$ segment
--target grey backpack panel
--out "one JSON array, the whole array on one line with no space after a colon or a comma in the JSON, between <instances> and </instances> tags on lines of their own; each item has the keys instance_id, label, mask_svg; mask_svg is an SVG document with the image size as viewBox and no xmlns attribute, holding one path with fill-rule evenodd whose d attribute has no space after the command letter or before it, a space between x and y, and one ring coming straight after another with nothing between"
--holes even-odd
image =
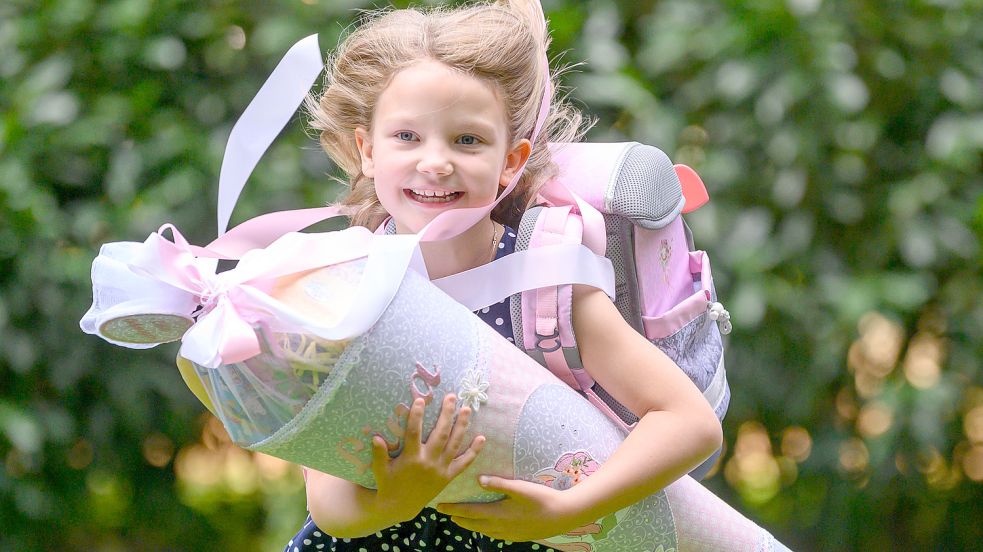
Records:
<instances>
[{"instance_id":1,"label":"grey backpack panel","mask_svg":"<svg viewBox=\"0 0 983 552\"><path fill-rule=\"evenodd\" d=\"M684 206L685 201L680 184L672 163L663 151L653 146L637 144L628 149L605 194L603 213L626 219L644 228L653 229L661 228L679 216Z\"/></svg>"}]
</instances>

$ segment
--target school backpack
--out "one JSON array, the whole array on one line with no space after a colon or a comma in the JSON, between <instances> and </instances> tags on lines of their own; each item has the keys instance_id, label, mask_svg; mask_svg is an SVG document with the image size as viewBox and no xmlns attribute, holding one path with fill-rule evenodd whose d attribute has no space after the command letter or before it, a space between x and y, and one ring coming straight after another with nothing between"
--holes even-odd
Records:
<instances>
[{"instance_id":1,"label":"school backpack","mask_svg":"<svg viewBox=\"0 0 983 552\"><path fill-rule=\"evenodd\" d=\"M693 236L681 215L699 208L708 201L706 190L696 173L684 165L673 165L665 153L653 146L632 142L603 144L579 143L554 146L554 159L560 170L557 181L602 213L606 238L606 255L615 270L615 304L625 321L669 356L692 379L722 421L731 397L725 374L722 335L731 332L730 316L716 298L707 253L694 248ZM516 345L581 394L628 432L639 419L598 385L583 368L572 327L572 285L526 290L511 296L510 305ZM523 216L517 230L516 252L561 243L582 243L584 225L574 206L554 203L531 208ZM715 457L698 470L706 473Z\"/></svg>"},{"instance_id":2,"label":"school backpack","mask_svg":"<svg viewBox=\"0 0 983 552\"><path fill-rule=\"evenodd\" d=\"M639 420L612 397L584 371L576 344L572 322L572 282L598 282L598 277L584 277L585 266L564 258L559 266L546 266L550 257L534 255L563 247L577 247L603 254L610 263L600 270L614 270L614 303L628 324L665 352L696 384L721 420L725 415L729 401L721 335L731 332L730 315L716 299L707 253L695 249L692 234L680 214L694 211L710 199L699 176L686 165L673 165L665 154L656 147L631 142L549 144L560 173L540 191L541 205L526 210L517 229L516 253L462 273L433 281L460 302L474 307L509 298L515 344L602 410L625 431L630 431ZM553 272L553 281L570 283L537 287L528 286L528 278L510 278L513 271ZM568 276L557 278L554 273L566 270ZM388 224L385 232L395 233L394 225ZM578 263L590 262L592 255L586 255Z\"/></svg>"}]
</instances>

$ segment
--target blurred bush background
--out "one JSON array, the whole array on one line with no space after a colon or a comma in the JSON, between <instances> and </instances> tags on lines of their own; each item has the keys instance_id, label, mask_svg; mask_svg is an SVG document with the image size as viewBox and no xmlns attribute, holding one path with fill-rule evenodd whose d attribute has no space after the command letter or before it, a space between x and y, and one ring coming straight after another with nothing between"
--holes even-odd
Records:
<instances>
[{"instance_id":1,"label":"blurred bush background","mask_svg":"<svg viewBox=\"0 0 983 552\"><path fill-rule=\"evenodd\" d=\"M576 100L600 118L591 140L635 140L659 146L703 175L713 201L689 218L699 244L712 254L720 295L736 320L727 364L734 397L725 426L727 451L708 486L798 550L977 549L983 541L983 274L983 0L678 0L600 1L545 0L555 39L551 54L566 63L587 62L566 78ZM197 244L213 238L216 184L224 143L231 126L288 46L315 32L326 51L370 2L362 0L229 1L223 0L5 0L0 12L0 550L278 550L304 520L303 486L295 467L237 449L186 389L173 365L175 345L137 353L80 333L77 322L91 301L88 269L102 242L143 239L164 222L173 222ZM273 210L322 204L335 198L334 169L298 119L273 146L252 178L232 222Z\"/></svg>"}]
</instances>

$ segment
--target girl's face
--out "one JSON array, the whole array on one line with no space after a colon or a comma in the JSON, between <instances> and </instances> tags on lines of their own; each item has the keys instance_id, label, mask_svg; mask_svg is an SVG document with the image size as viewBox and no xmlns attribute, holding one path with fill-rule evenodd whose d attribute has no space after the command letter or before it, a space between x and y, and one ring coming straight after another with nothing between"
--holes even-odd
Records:
<instances>
[{"instance_id":1,"label":"girl's face","mask_svg":"<svg viewBox=\"0 0 983 552\"><path fill-rule=\"evenodd\" d=\"M371 130L356 128L356 142L361 155L362 173L374 180L377 195L384 208L393 217L400 232L417 232L441 212L455 208L484 206L494 201L501 186L505 187L529 155L530 145L526 139L511 147L503 102L491 86L476 78L459 73L439 62L423 61L400 71L378 98Z\"/></svg>"}]
</instances>

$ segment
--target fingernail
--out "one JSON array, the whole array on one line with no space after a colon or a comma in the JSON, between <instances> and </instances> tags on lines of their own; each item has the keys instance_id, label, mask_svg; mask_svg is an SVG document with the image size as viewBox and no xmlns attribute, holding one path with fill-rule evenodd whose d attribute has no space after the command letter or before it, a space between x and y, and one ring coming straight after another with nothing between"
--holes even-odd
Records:
<instances>
[{"instance_id":1,"label":"fingernail","mask_svg":"<svg viewBox=\"0 0 983 552\"><path fill-rule=\"evenodd\" d=\"M479 476L478 481L481 486L487 486L489 482L489 478L486 476Z\"/></svg>"}]
</instances>

